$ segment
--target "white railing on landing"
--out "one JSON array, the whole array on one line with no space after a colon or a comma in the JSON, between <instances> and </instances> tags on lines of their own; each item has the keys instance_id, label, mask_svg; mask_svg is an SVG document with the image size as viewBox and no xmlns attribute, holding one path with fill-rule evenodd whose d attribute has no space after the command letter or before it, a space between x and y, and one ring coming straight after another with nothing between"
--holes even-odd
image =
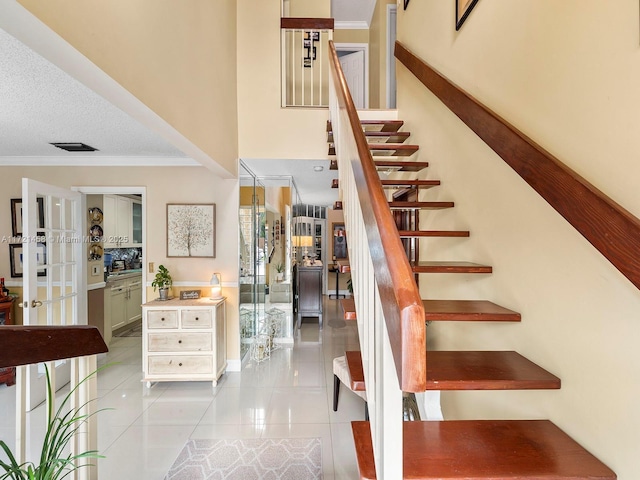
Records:
<instances>
[{"instance_id":1,"label":"white railing on landing","mask_svg":"<svg viewBox=\"0 0 640 480\"><path fill-rule=\"evenodd\" d=\"M329 98L328 89L328 76L329 72L327 51L328 43L333 37L333 18L314 19L310 18L296 18L286 17L281 19L281 33L282 107L327 107Z\"/></svg>"},{"instance_id":2,"label":"white railing on landing","mask_svg":"<svg viewBox=\"0 0 640 480\"><path fill-rule=\"evenodd\" d=\"M377 477L387 480L401 479L403 475L403 442L402 391L415 392L425 391L426 382L426 336L424 311L417 287L386 198L332 42L330 42L330 115L338 165L340 190L347 234L350 266L370 418L370 424Z\"/></svg>"},{"instance_id":3,"label":"white railing on landing","mask_svg":"<svg viewBox=\"0 0 640 480\"><path fill-rule=\"evenodd\" d=\"M49 372L51 392L56 392L56 365L62 359L70 365L69 399L67 411L75 412L75 417L79 419L69 431L71 436L66 447L59 455L81 456L73 461L75 467L66 478L73 480L98 480L97 458L83 457L83 453L97 450L97 419L95 415L97 399L97 354L108 350L96 327L78 326L54 327L0 326L0 368L15 368L16 419L15 444L3 439L11 449L18 464L33 462L36 466L40 464L42 443L40 438L30 437L34 432L47 431L48 423L43 428L35 424L35 420L41 416L35 411L27 412L26 396L28 385L27 369L34 364L45 362ZM55 394L51 396L47 390L45 409L54 414L57 410ZM43 421L48 422L47 414ZM27 440L30 446L27 452Z\"/></svg>"}]
</instances>

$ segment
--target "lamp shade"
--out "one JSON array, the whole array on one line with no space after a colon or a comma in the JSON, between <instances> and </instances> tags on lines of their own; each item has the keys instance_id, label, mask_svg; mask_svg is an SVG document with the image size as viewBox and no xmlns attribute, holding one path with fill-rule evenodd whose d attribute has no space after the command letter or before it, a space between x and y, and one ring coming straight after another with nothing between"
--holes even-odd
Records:
<instances>
[{"instance_id":1,"label":"lamp shade","mask_svg":"<svg viewBox=\"0 0 640 480\"><path fill-rule=\"evenodd\" d=\"M303 247L309 247L313 246L313 237L309 236L302 236L300 237L301 241L300 246Z\"/></svg>"},{"instance_id":2,"label":"lamp shade","mask_svg":"<svg viewBox=\"0 0 640 480\"><path fill-rule=\"evenodd\" d=\"M213 273L210 281L211 289L211 300L218 300L222 298L222 288L221 273Z\"/></svg>"}]
</instances>

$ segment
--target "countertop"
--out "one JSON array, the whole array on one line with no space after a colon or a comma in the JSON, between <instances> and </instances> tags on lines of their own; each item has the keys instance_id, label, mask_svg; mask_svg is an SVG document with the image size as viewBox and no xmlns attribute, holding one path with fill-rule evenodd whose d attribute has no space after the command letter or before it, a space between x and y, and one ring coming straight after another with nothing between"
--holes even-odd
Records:
<instances>
[{"instance_id":1,"label":"countertop","mask_svg":"<svg viewBox=\"0 0 640 480\"><path fill-rule=\"evenodd\" d=\"M107 277L107 283L115 281L133 277L142 274L142 268L138 269L131 269L125 270L118 272L114 272L110 273Z\"/></svg>"}]
</instances>

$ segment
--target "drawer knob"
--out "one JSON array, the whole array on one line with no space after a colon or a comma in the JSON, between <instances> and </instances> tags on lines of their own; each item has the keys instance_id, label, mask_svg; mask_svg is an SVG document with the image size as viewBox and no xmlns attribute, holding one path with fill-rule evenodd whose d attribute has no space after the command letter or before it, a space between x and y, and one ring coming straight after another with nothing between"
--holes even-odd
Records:
<instances>
[{"instance_id":1,"label":"drawer knob","mask_svg":"<svg viewBox=\"0 0 640 480\"><path fill-rule=\"evenodd\" d=\"M161 321L164 321L166 319L163 317L162 316Z\"/></svg>"},{"instance_id":2,"label":"drawer knob","mask_svg":"<svg viewBox=\"0 0 640 480\"><path fill-rule=\"evenodd\" d=\"M181 344L182 342L182 340L179 340L178 343Z\"/></svg>"},{"instance_id":3,"label":"drawer knob","mask_svg":"<svg viewBox=\"0 0 640 480\"><path fill-rule=\"evenodd\" d=\"M199 319L199 317L195 317L195 320L198 321Z\"/></svg>"},{"instance_id":4,"label":"drawer knob","mask_svg":"<svg viewBox=\"0 0 640 480\"><path fill-rule=\"evenodd\" d=\"M179 363L180 368L182 365L182 363Z\"/></svg>"}]
</instances>

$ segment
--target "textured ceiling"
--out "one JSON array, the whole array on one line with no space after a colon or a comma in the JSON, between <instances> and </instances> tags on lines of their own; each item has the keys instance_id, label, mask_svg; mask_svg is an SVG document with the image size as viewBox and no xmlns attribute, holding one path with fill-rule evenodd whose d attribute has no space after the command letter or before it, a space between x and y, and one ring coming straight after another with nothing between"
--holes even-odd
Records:
<instances>
[{"instance_id":1,"label":"textured ceiling","mask_svg":"<svg viewBox=\"0 0 640 480\"><path fill-rule=\"evenodd\" d=\"M4 31L0 28L0 164L40 164L59 165L92 164L92 158L97 164L130 165L147 158L160 165L164 161L175 161L179 164L195 164L188 156L124 112ZM337 177L337 172L329 170L329 160L253 160L250 166L257 175L265 177L284 175L293 177L303 203L327 206L337 200L337 189L331 189L331 179ZM51 142L81 142L97 148L98 152L84 153L70 153L52 146ZM324 167L322 172L314 172L316 164Z\"/></svg>"},{"instance_id":2,"label":"textured ceiling","mask_svg":"<svg viewBox=\"0 0 640 480\"><path fill-rule=\"evenodd\" d=\"M81 142L99 149L90 156L106 156L185 157L184 153L174 147L95 93L49 62L4 31L0 29L0 157L69 156L71 154L48 144L52 142Z\"/></svg>"}]
</instances>

